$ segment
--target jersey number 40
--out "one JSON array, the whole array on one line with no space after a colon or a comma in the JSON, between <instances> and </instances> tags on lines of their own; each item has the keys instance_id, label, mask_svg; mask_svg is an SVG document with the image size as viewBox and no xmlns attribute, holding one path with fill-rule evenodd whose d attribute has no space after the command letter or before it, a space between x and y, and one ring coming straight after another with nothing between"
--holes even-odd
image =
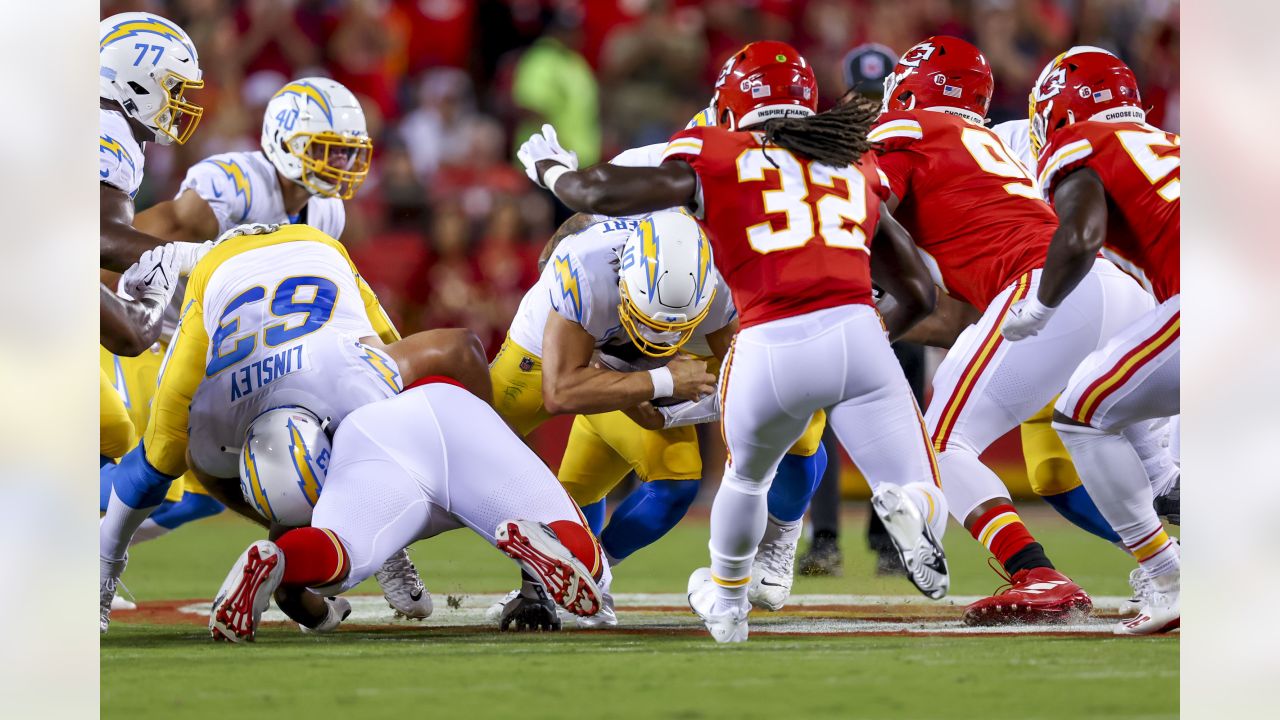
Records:
<instances>
[{"instance_id":1,"label":"jersey number 40","mask_svg":"<svg viewBox=\"0 0 1280 720\"><path fill-rule=\"evenodd\" d=\"M737 158L738 182L764 181L766 170L776 170L780 180L779 189L762 191L764 209L767 214L785 214L786 226L777 231L768 220L746 229L748 243L757 252L768 253L802 247L815 237L815 226L824 242L831 247L868 251L866 234L861 226L867 219L867 205L865 179L859 170L851 166L835 168L815 163L803 163L791 152L781 148L748 149ZM811 186L819 186L835 191L823 195L815 202L809 200ZM835 178L843 178L847 187L847 195L838 194Z\"/></svg>"}]
</instances>

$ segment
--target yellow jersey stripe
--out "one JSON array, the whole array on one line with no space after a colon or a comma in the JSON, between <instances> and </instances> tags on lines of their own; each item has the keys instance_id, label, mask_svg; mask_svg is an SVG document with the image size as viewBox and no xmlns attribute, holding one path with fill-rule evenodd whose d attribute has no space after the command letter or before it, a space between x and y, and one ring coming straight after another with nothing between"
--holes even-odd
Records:
<instances>
[{"instance_id":1,"label":"yellow jersey stripe","mask_svg":"<svg viewBox=\"0 0 1280 720\"><path fill-rule=\"evenodd\" d=\"M1083 139L1064 146L1050 156L1038 178L1039 185L1046 194L1050 191L1048 180L1065 165L1082 159L1092 153L1092 147L1088 140Z\"/></svg>"}]
</instances>

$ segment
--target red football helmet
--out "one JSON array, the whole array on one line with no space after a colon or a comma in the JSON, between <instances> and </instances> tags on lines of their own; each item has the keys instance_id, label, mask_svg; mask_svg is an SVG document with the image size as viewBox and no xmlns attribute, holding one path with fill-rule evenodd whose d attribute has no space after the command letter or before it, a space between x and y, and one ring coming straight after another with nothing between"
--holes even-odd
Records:
<instances>
[{"instance_id":1,"label":"red football helmet","mask_svg":"<svg viewBox=\"0 0 1280 720\"><path fill-rule=\"evenodd\" d=\"M1145 122L1145 112L1142 107L1136 78L1130 68L1115 55L1101 48L1089 46L1076 46L1058 56L1043 69L1029 97L1030 135L1033 151L1037 156L1055 131L1074 122L1088 120Z\"/></svg>"},{"instance_id":2,"label":"red football helmet","mask_svg":"<svg viewBox=\"0 0 1280 720\"><path fill-rule=\"evenodd\" d=\"M770 119L796 115L811 115L816 112L818 97L816 78L810 64L790 45L777 41L761 41L748 44L728 59L716 82L712 105L717 125L735 131Z\"/></svg>"},{"instance_id":3,"label":"red football helmet","mask_svg":"<svg viewBox=\"0 0 1280 720\"><path fill-rule=\"evenodd\" d=\"M933 36L915 45L903 54L892 73L885 79L884 110L906 110L940 107L952 108L976 114L979 121L987 115L994 88L992 72L984 55L973 45L958 38L947 36Z\"/></svg>"}]
</instances>

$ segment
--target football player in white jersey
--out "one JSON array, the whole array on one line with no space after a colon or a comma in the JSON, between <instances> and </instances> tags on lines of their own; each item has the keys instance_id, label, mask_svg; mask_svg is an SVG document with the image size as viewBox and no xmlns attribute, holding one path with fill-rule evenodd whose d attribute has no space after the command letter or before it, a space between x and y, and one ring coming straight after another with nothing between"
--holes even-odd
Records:
<instances>
[{"instance_id":1,"label":"football player in white jersey","mask_svg":"<svg viewBox=\"0 0 1280 720\"><path fill-rule=\"evenodd\" d=\"M449 381L428 382L411 387L394 398L366 405L350 413L329 443L318 417L294 407L266 412L252 423L242 454L242 476L265 512L291 515L294 525L308 525L251 545L233 567L213 601L209 626L213 638L232 641L253 640L262 613L274 593L278 606L304 627L319 632L333 630L349 611L350 603L339 597L326 602L320 598L347 591L366 579L389 555L405 545L465 526L511 557L568 612L582 616L596 615L602 607L601 586L607 584L609 569L581 513L536 454L517 437L489 405ZM313 479L322 480L301 491L297 482L295 447L300 445L329 462L313 469Z\"/></svg>"},{"instance_id":2,"label":"football player in white jersey","mask_svg":"<svg viewBox=\"0 0 1280 720\"><path fill-rule=\"evenodd\" d=\"M190 167L174 200L159 203L138 214L137 227L157 236L172 240L209 240L237 225L257 223L303 223L340 240L345 227L344 201L353 198L368 175L373 146L367 130L366 119L358 100L347 88L330 78L310 77L290 81L274 94L264 112L260 151L229 152L211 156Z\"/></svg>"},{"instance_id":3,"label":"football player in white jersey","mask_svg":"<svg viewBox=\"0 0 1280 720\"><path fill-rule=\"evenodd\" d=\"M457 379L485 400L492 393L481 344L471 332L459 330L429 331L401 340L339 242L306 225L254 226L238 228L200 260L187 285L182 318L159 373L158 385L142 441L113 469L112 492L100 531L101 626L104 633L109 624L109 609L132 535L163 498L172 480L190 468L216 498L247 517L260 518L246 501L238 477L239 452L247 426L261 412L284 405L299 405L335 426L354 407L398 393L406 379L441 373ZM410 568L393 568L399 581L395 588L382 584L389 603L408 616L426 617L431 602ZM314 482L306 463L298 463L299 483Z\"/></svg>"},{"instance_id":4,"label":"football player in white jersey","mask_svg":"<svg viewBox=\"0 0 1280 720\"><path fill-rule=\"evenodd\" d=\"M197 51L188 34L174 23L151 13L132 12L115 15L100 22L100 267L120 273L132 265L144 252L164 242L133 227L134 211L133 199L144 176L144 143L183 144L197 128L203 109L186 99L186 92L204 86ZM198 245L178 246L180 270L188 271L195 261Z\"/></svg>"},{"instance_id":5,"label":"football player in white jersey","mask_svg":"<svg viewBox=\"0 0 1280 720\"><path fill-rule=\"evenodd\" d=\"M264 113L260 150L223 153L202 160L189 169L176 197L156 204L137 214L133 224L139 230L165 241L209 241L237 225L259 223L305 223L334 238L341 238L345 225L344 200L353 197L368 173L372 145L361 104L347 88L329 78L313 77L289 81L271 98ZM165 313L159 347L153 352L123 356L101 353L102 372L116 379L115 393L127 397L137 407L146 408L154 391L160 358L174 330L179 312L176 301ZM221 512L221 506L209 498L194 479L188 475L172 485L165 503L134 537L134 543L159 537L185 524ZM138 434L145 430L145 413L133 419ZM105 392L102 401L118 406L120 402ZM104 425L103 435L115 434Z\"/></svg>"}]
</instances>

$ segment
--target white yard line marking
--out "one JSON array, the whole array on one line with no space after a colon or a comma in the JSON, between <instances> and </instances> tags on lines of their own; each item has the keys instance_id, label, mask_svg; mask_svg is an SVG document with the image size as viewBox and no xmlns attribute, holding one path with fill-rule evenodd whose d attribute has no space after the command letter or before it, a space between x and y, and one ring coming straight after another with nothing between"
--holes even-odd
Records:
<instances>
[{"instance_id":1,"label":"white yard line marking","mask_svg":"<svg viewBox=\"0 0 1280 720\"><path fill-rule=\"evenodd\" d=\"M975 628L964 626L959 619L915 620L889 620L811 617L755 612L752 616L752 633L815 634L842 633L899 633L929 635L1072 633L1109 633L1115 620L1091 617L1081 622L1061 625L1019 626L992 628ZM353 608L346 624L423 627L459 627L488 625L484 611L503 597L497 594L477 594L458 597L453 608L444 596L436 595L434 615L421 623L394 619L383 597L368 595L348 596ZM698 621L692 614L644 609L658 607L684 608L687 601L683 594L622 594L615 597L621 629L679 630L698 627ZM875 606L921 608L930 606L960 608L976 600L979 596L957 596L934 602L920 596L815 595L792 595L787 607L800 608L808 606ZM1105 612L1118 611L1125 597L1093 597L1095 609ZM208 617L208 603L194 603L177 608L182 613ZM264 622L287 622L287 618L273 606L263 616ZM572 618L562 615L566 629L573 628Z\"/></svg>"}]
</instances>

